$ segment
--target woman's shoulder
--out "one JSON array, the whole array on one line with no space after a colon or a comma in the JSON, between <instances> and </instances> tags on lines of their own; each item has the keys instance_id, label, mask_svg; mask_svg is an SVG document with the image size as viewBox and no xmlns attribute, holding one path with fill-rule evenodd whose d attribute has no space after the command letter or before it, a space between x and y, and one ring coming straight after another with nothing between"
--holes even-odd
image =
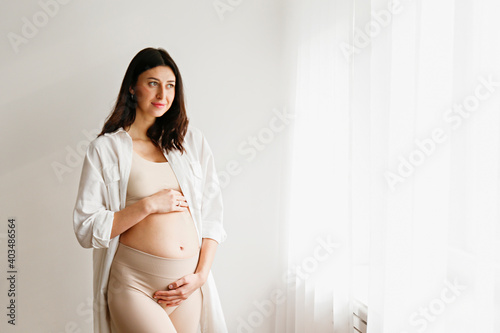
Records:
<instances>
[{"instance_id":1,"label":"woman's shoulder","mask_svg":"<svg viewBox=\"0 0 500 333\"><path fill-rule=\"evenodd\" d=\"M97 154L102 159L107 161L111 158L116 161L116 156L121 149L126 139L126 132L120 128L112 132L106 133L97 137L90 141L87 149L90 155L94 156L95 158Z\"/></svg>"},{"instance_id":2,"label":"woman's shoulder","mask_svg":"<svg viewBox=\"0 0 500 333\"><path fill-rule=\"evenodd\" d=\"M186 136L197 137L203 137L203 134L199 127L196 126L190 123L189 122L186 134Z\"/></svg>"},{"instance_id":3,"label":"woman's shoulder","mask_svg":"<svg viewBox=\"0 0 500 333\"><path fill-rule=\"evenodd\" d=\"M186 134L184 138L184 146L191 155L195 156L194 158L200 161L202 161L210 156L211 152L210 147L209 149L208 143L204 134L202 130L198 127L194 125L189 124Z\"/></svg>"},{"instance_id":4,"label":"woman's shoulder","mask_svg":"<svg viewBox=\"0 0 500 333\"><path fill-rule=\"evenodd\" d=\"M184 138L184 142L189 145L193 146L198 147L203 143L204 137L203 133L200 128L194 125L190 124L189 124Z\"/></svg>"}]
</instances>

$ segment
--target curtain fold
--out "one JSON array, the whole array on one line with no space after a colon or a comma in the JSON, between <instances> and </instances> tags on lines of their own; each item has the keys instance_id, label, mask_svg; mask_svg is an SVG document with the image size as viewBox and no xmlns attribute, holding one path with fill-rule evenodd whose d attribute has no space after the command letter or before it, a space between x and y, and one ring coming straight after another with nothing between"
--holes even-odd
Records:
<instances>
[{"instance_id":1,"label":"curtain fold","mask_svg":"<svg viewBox=\"0 0 500 333\"><path fill-rule=\"evenodd\" d=\"M290 89L290 104L296 116L293 123L290 148L289 173L290 184L287 188L285 238L286 247L284 258L286 301L276 313L276 332L351 332L352 322L351 287L352 274L350 265L351 249L350 225L351 203L349 195L350 171L350 90L349 83L350 71L341 51L336 45L349 39L352 22L352 3L348 1L323 1L315 0L310 2L296 1L287 2L289 21L287 27L289 33L286 56L294 73Z\"/></svg>"},{"instance_id":2,"label":"curtain fold","mask_svg":"<svg viewBox=\"0 0 500 333\"><path fill-rule=\"evenodd\" d=\"M500 21L494 16L499 6L494 0L386 1L287 1L288 18L285 60L290 71L290 105L295 114L290 141L284 200L282 252L286 298L276 312L276 332L353 332L353 304L359 301L368 307L368 333L457 332L500 332L500 218L499 214L500 196Z\"/></svg>"},{"instance_id":3,"label":"curtain fold","mask_svg":"<svg viewBox=\"0 0 500 333\"><path fill-rule=\"evenodd\" d=\"M371 172L370 263L368 313L368 332L498 332L495 311L498 305L495 271L499 261L493 260L498 243L498 205L500 197L498 183L499 136L498 91L487 82L493 77L499 80L498 46L491 42L498 39L498 24L491 13L496 4L491 1L482 2L442 0L437 2L402 2L400 13L394 16L384 32L372 40L369 52L371 72L365 77L371 81L370 98L371 136ZM384 2L372 2L374 12L380 11Z\"/></svg>"}]
</instances>

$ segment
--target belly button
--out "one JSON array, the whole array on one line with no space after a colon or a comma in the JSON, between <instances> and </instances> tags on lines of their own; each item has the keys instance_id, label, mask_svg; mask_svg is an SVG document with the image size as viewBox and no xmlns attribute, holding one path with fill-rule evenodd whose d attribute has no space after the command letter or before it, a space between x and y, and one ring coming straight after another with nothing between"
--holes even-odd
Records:
<instances>
[{"instance_id":1,"label":"belly button","mask_svg":"<svg viewBox=\"0 0 500 333\"><path fill-rule=\"evenodd\" d=\"M183 250L183 247L181 245L180 250Z\"/></svg>"}]
</instances>

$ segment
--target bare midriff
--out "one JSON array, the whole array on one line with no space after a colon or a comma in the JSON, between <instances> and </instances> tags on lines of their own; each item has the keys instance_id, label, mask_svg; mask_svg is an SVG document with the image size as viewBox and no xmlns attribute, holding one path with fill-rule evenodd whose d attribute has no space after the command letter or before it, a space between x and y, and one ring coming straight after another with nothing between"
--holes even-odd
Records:
<instances>
[{"instance_id":1,"label":"bare midriff","mask_svg":"<svg viewBox=\"0 0 500 333\"><path fill-rule=\"evenodd\" d=\"M119 241L125 245L147 253L161 257L182 259L191 257L197 254L200 250L197 231L189 208L185 211L177 211L165 213L155 213L151 214L121 234ZM167 162L162 163L152 162L144 159L134 153L127 195L127 206L132 204L146 196L151 195L164 188L172 188L182 193L180 186L175 175Z\"/></svg>"}]
</instances>

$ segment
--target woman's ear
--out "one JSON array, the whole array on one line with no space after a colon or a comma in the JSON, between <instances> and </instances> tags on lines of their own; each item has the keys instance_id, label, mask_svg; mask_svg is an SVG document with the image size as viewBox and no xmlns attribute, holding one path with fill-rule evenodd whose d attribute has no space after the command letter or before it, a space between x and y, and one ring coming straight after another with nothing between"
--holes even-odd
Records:
<instances>
[{"instance_id":1,"label":"woman's ear","mask_svg":"<svg viewBox=\"0 0 500 333\"><path fill-rule=\"evenodd\" d=\"M129 92L132 94L134 94L134 89L133 91L132 87L129 87Z\"/></svg>"}]
</instances>

